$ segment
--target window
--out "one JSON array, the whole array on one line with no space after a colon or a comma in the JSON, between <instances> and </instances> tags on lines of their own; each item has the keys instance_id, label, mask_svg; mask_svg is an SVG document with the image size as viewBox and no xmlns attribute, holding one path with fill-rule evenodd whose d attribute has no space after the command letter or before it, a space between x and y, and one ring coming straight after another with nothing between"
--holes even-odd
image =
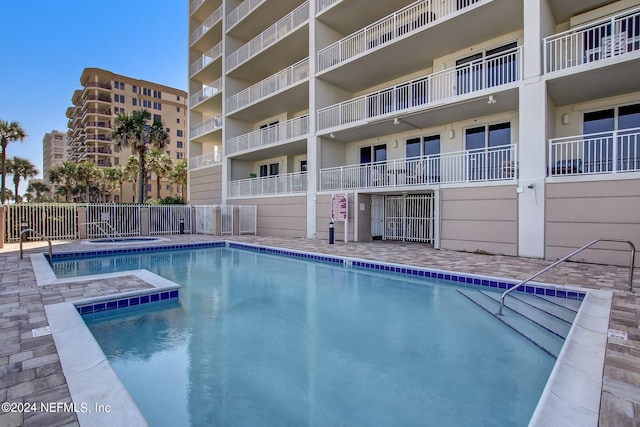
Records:
<instances>
[{"instance_id":1,"label":"window","mask_svg":"<svg viewBox=\"0 0 640 427\"><path fill-rule=\"evenodd\" d=\"M517 67L515 54L506 52L517 48L517 42L514 42L492 49L487 50L456 61L456 90L458 95L474 92L486 88L506 84L517 80Z\"/></svg>"},{"instance_id":2,"label":"window","mask_svg":"<svg viewBox=\"0 0 640 427\"><path fill-rule=\"evenodd\" d=\"M183 159L184 155L185 154L181 152L177 152L177 156L176 156L178 160Z\"/></svg>"},{"instance_id":3,"label":"window","mask_svg":"<svg viewBox=\"0 0 640 427\"><path fill-rule=\"evenodd\" d=\"M153 90L153 97L156 98L161 98L161 91Z\"/></svg>"},{"instance_id":4,"label":"window","mask_svg":"<svg viewBox=\"0 0 640 427\"><path fill-rule=\"evenodd\" d=\"M151 89L147 88L143 88L142 91L144 96L151 96Z\"/></svg>"},{"instance_id":5,"label":"window","mask_svg":"<svg viewBox=\"0 0 640 427\"><path fill-rule=\"evenodd\" d=\"M155 114L153 116L153 120L154 124L156 122L162 123L161 115Z\"/></svg>"},{"instance_id":6,"label":"window","mask_svg":"<svg viewBox=\"0 0 640 427\"><path fill-rule=\"evenodd\" d=\"M137 93L137 87L136 85L132 85L132 91L133 93Z\"/></svg>"},{"instance_id":7,"label":"window","mask_svg":"<svg viewBox=\"0 0 640 427\"><path fill-rule=\"evenodd\" d=\"M162 104L159 102L153 102L153 108L157 110L161 110Z\"/></svg>"},{"instance_id":8,"label":"window","mask_svg":"<svg viewBox=\"0 0 640 427\"><path fill-rule=\"evenodd\" d=\"M180 123L180 118L177 118L177 123Z\"/></svg>"},{"instance_id":9,"label":"window","mask_svg":"<svg viewBox=\"0 0 640 427\"><path fill-rule=\"evenodd\" d=\"M264 124L259 127L260 131L260 136L263 144L272 143L277 140L278 129L277 125L280 122L277 121Z\"/></svg>"},{"instance_id":10,"label":"window","mask_svg":"<svg viewBox=\"0 0 640 427\"><path fill-rule=\"evenodd\" d=\"M132 98L132 104L133 106L137 106L137 98Z\"/></svg>"},{"instance_id":11,"label":"window","mask_svg":"<svg viewBox=\"0 0 640 427\"><path fill-rule=\"evenodd\" d=\"M178 108L177 106L177 112L180 112L181 111L179 106Z\"/></svg>"},{"instance_id":12,"label":"window","mask_svg":"<svg viewBox=\"0 0 640 427\"><path fill-rule=\"evenodd\" d=\"M273 176L275 176L279 174L279 163L273 163L269 164L266 164L260 165L259 169L260 171L260 177Z\"/></svg>"},{"instance_id":13,"label":"window","mask_svg":"<svg viewBox=\"0 0 640 427\"><path fill-rule=\"evenodd\" d=\"M180 101L180 97L181 96L177 95L177 100Z\"/></svg>"},{"instance_id":14,"label":"window","mask_svg":"<svg viewBox=\"0 0 640 427\"><path fill-rule=\"evenodd\" d=\"M177 136L179 137L183 137L183 130L177 130Z\"/></svg>"},{"instance_id":15,"label":"window","mask_svg":"<svg viewBox=\"0 0 640 427\"><path fill-rule=\"evenodd\" d=\"M147 100L142 100L142 104L144 108L151 108L151 101Z\"/></svg>"},{"instance_id":16,"label":"window","mask_svg":"<svg viewBox=\"0 0 640 427\"><path fill-rule=\"evenodd\" d=\"M406 157L408 158L435 155L440 155L440 144L441 140L439 135L433 135L431 136L419 137L408 139L406 142Z\"/></svg>"},{"instance_id":17,"label":"window","mask_svg":"<svg viewBox=\"0 0 640 427\"><path fill-rule=\"evenodd\" d=\"M303 172L307 172L307 160L301 160L300 163L300 171Z\"/></svg>"},{"instance_id":18,"label":"window","mask_svg":"<svg viewBox=\"0 0 640 427\"><path fill-rule=\"evenodd\" d=\"M124 95L114 94L114 102L119 103L125 103L125 97Z\"/></svg>"},{"instance_id":19,"label":"window","mask_svg":"<svg viewBox=\"0 0 640 427\"><path fill-rule=\"evenodd\" d=\"M119 165L119 160L120 160L119 158L114 156L113 158L114 160L114 165L117 166Z\"/></svg>"},{"instance_id":20,"label":"window","mask_svg":"<svg viewBox=\"0 0 640 427\"><path fill-rule=\"evenodd\" d=\"M166 133L169 134L170 134L170 128L166 127L168 128L165 128Z\"/></svg>"},{"instance_id":21,"label":"window","mask_svg":"<svg viewBox=\"0 0 640 427\"><path fill-rule=\"evenodd\" d=\"M183 141L177 141L177 148L183 148Z\"/></svg>"},{"instance_id":22,"label":"window","mask_svg":"<svg viewBox=\"0 0 640 427\"><path fill-rule=\"evenodd\" d=\"M482 126L466 129L465 134L465 149L469 150L468 179L472 181L477 180L486 180L506 178L506 173L513 173L513 167L511 164L511 152L508 147L511 143L511 135L510 122Z\"/></svg>"}]
</instances>

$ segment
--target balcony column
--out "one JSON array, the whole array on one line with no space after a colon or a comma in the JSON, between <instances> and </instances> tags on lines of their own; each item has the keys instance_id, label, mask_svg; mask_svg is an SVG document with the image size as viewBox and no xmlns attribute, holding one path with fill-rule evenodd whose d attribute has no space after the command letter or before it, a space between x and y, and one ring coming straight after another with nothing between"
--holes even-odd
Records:
<instances>
[{"instance_id":1,"label":"balcony column","mask_svg":"<svg viewBox=\"0 0 640 427\"><path fill-rule=\"evenodd\" d=\"M316 198L319 185L318 181L319 177L320 161L320 137L309 137L307 140L307 210L307 238L316 238L317 214Z\"/></svg>"}]
</instances>

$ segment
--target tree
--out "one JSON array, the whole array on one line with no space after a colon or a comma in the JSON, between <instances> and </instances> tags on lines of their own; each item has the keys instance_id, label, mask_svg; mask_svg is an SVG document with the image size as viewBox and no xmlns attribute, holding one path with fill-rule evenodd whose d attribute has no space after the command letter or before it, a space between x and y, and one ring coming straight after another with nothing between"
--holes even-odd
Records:
<instances>
[{"instance_id":1,"label":"tree","mask_svg":"<svg viewBox=\"0 0 640 427\"><path fill-rule=\"evenodd\" d=\"M28 179L36 176L39 172L33 164L27 159L15 156L13 159L7 162L7 172L13 174L14 191L14 195L16 203L20 202L21 197L19 194L19 186L21 178Z\"/></svg>"},{"instance_id":2,"label":"tree","mask_svg":"<svg viewBox=\"0 0 640 427\"><path fill-rule=\"evenodd\" d=\"M39 203L42 199L42 195L43 193L47 193L52 190L44 183L40 181L37 181L30 183L26 191L30 194L35 193L35 202Z\"/></svg>"},{"instance_id":3,"label":"tree","mask_svg":"<svg viewBox=\"0 0 640 427\"><path fill-rule=\"evenodd\" d=\"M145 154L151 147L163 150L166 145L168 136L161 122L154 121L152 125L148 125L147 122L151 116L147 110L138 110L129 115L124 113L120 113L116 116L112 136L117 148L128 146L131 147L132 154L137 154L139 163L139 190L138 199L139 203L144 203L145 199L147 178L145 169L144 158Z\"/></svg>"},{"instance_id":4,"label":"tree","mask_svg":"<svg viewBox=\"0 0 640 427\"><path fill-rule=\"evenodd\" d=\"M5 193L6 185L5 187L6 167L6 152L7 146L10 142L19 141L23 141L27 136L25 131L18 122L8 122L0 119L0 145L2 149L1 165L2 174L0 192L0 203L4 203L5 199Z\"/></svg>"},{"instance_id":5,"label":"tree","mask_svg":"<svg viewBox=\"0 0 640 427\"><path fill-rule=\"evenodd\" d=\"M85 202L91 202L90 192L92 187L92 183L98 180L100 173L93 162L86 162L78 164L76 172L76 180L84 187L85 193Z\"/></svg>"},{"instance_id":6,"label":"tree","mask_svg":"<svg viewBox=\"0 0 640 427\"><path fill-rule=\"evenodd\" d=\"M72 162L64 162L62 165L56 166L50 169L49 174L49 180L56 184L65 183L55 192L59 194L64 192L66 202L73 202L73 193L77 176L77 164Z\"/></svg>"},{"instance_id":7,"label":"tree","mask_svg":"<svg viewBox=\"0 0 640 427\"><path fill-rule=\"evenodd\" d=\"M160 200L160 180L168 175L172 171L173 165L172 159L164 152L158 149L152 149L147 153L146 160L147 166L150 172L154 173L156 176L156 181L157 191L156 198Z\"/></svg>"},{"instance_id":8,"label":"tree","mask_svg":"<svg viewBox=\"0 0 640 427\"><path fill-rule=\"evenodd\" d=\"M104 178L100 181L104 183L103 188L105 195L105 200L109 200L108 194L115 190L119 190L119 200L122 201L122 186L125 179L124 176L125 171L123 165L119 165L119 166L101 169Z\"/></svg>"},{"instance_id":9,"label":"tree","mask_svg":"<svg viewBox=\"0 0 640 427\"><path fill-rule=\"evenodd\" d=\"M188 174L188 168L187 159L184 158L175 163L174 167L169 176L170 182L181 186L181 195L183 200L186 201L186 190Z\"/></svg>"},{"instance_id":10,"label":"tree","mask_svg":"<svg viewBox=\"0 0 640 427\"><path fill-rule=\"evenodd\" d=\"M2 199L5 200L12 200L14 199L14 195L11 189L5 188L3 192L2 190Z\"/></svg>"},{"instance_id":11,"label":"tree","mask_svg":"<svg viewBox=\"0 0 640 427\"><path fill-rule=\"evenodd\" d=\"M134 156L130 156L127 162L124 166L124 179L129 182L133 183L133 187L134 197L135 197L137 193L136 189L136 185L140 169L139 166L139 160Z\"/></svg>"}]
</instances>

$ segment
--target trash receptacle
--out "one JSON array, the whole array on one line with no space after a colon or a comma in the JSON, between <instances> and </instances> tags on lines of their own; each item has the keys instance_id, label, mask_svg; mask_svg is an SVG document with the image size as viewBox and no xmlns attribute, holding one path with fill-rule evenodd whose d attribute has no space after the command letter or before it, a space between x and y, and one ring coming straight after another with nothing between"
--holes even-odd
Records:
<instances>
[{"instance_id":1,"label":"trash receptacle","mask_svg":"<svg viewBox=\"0 0 640 427\"><path fill-rule=\"evenodd\" d=\"M184 219L181 218L179 224L179 232L180 234L184 234L184 227L185 227L184 223Z\"/></svg>"},{"instance_id":2,"label":"trash receptacle","mask_svg":"<svg viewBox=\"0 0 640 427\"><path fill-rule=\"evenodd\" d=\"M334 223L332 219L329 224L329 244L334 244L335 232Z\"/></svg>"}]
</instances>

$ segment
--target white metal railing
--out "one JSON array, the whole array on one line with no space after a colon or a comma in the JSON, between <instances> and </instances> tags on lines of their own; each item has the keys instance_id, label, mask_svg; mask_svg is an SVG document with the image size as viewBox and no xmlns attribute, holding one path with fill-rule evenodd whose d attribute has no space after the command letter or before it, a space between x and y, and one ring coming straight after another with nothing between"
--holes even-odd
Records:
<instances>
[{"instance_id":1,"label":"white metal railing","mask_svg":"<svg viewBox=\"0 0 640 427\"><path fill-rule=\"evenodd\" d=\"M257 206L239 206L239 225L238 230L240 235L246 234L250 234L254 235L257 234Z\"/></svg>"},{"instance_id":2,"label":"white metal railing","mask_svg":"<svg viewBox=\"0 0 640 427\"><path fill-rule=\"evenodd\" d=\"M246 150L263 147L268 145L282 142L305 135L309 132L309 115L297 117L278 124L242 135L228 139L225 145L225 153L229 155Z\"/></svg>"},{"instance_id":3,"label":"white metal railing","mask_svg":"<svg viewBox=\"0 0 640 427\"><path fill-rule=\"evenodd\" d=\"M220 6L194 31L192 33L190 37L190 44L193 45L197 41L212 28L222 19L222 6Z\"/></svg>"},{"instance_id":4,"label":"white metal railing","mask_svg":"<svg viewBox=\"0 0 640 427\"><path fill-rule=\"evenodd\" d=\"M629 172L640 171L640 127L614 131L550 139L548 159L549 176L558 176L592 174Z\"/></svg>"},{"instance_id":5,"label":"white metal railing","mask_svg":"<svg viewBox=\"0 0 640 427\"><path fill-rule=\"evenodd\" d=\"M317 0L317 11L316 13L318 14L325 10L334 4L343 1L341 0Z\"/></svg>"},{"instance_id":6,"label":"white metal railing","mask_svg":"<svg viewBox=\"0 0 640 427\"><path fill-rule=\"evenodd\" d=\"M433 1L425 0L410 5L346 37L326 47L318 52L318 72L347 61L356 56L376 48L381 45L390 43L400 37L423 28L431 23L440 21L451 15L474 5L479 2L454 0Z\"/></svg>"},{"instance_id":7,"label":"white metal railing","mask_svg":"<svg viewBox=\"0 0 640 427\"><path fill-rule=\"evenodd\" d=\"M9 242L18 242L21 230L28 227L34 230L40 235L57 240L75 239L77 235L77 205L73 204L39 203L35 204L7 204L5 233ZM6 218L0 218L3 222Z\"/></svg>"},{"instance_id":8,"label":"white metal railing","mask_svg":"<svg viewBox=\"0 0 640 427\"><path fill-rule=\"evenodd\" d=\"M276 42L282 39L308 21L309 17L309 2L307 1L295 9L290 13L268 28L240 48L229 55L226 62L227 71L231 70L259 53Z\"/></svg>"},{"instance_id":9,"label":"white metal railing","mask_svg":"<svg viewBox=\"0 0 640 427\"><path fill-rule=\"evenodd\" d=\"M189 168L190 170L208 166L219 165L222 163L222 156L221 151L211 151L213 152L206 153L202 155L191 157L189 163Z\"/></svg>"},{"instance_id":10,"label":"white metal railing","mask_svg":"<svg viewBox=\"0 0 640 427\"><path fill-rule=\"evenodd\" d=\"M417 108L425 108L431 104L454 99L476 92L515 82L521 79L521 46L512 49L455 67L424 76L386 89L361 96L344 102L319 109L318 114L318 129L325 129Z\"/></svg>"},{"instance_id":11,"label":"white metal railing","mask_svg":"<svg viewBox=\"0 0 640 427\"><path fill-rule=\"evenodd\" d=\"M297 172L281 175L246 179L233 181L229 181L229 197L243 197L269 195L288 194L298 193L307 191L307 176L306 172Z\"/></svg>"},{"instance_id":12,"label":"white metal railing","mask_svg":"<svg viewBox=\"0 0 640 427\"><path fill-rule=\"evenodd\" d=\"M194 75L219 58L222 54L222 43L218 43L205 53L199 58L190 65L190 76Z\"/></svg>"},{"instance_id":13,"label":"white metal railing","mask_svg":"<svg viewBox=\"0 0 640 427\"><path fill-rule=\"evenodd\" d=\"M336 191L342 190L433 185L437 184L458 183L485 181L510 180L517 178L517 146L513 144L504 146L469 150L412 158L406 158L379 162L320 169L320 191Z\"/></svg>"},{"instance_id":14,"label":"white metal railing","mask_svg":"<svg viewBox=\"0 0 640 427\"><path fill-rule=\"evenodd\" d=\"M190 129L190 137L195 138L209 132L217 130L222 128L222 115L218 115L193 126Z\"/></svg>"},{"instance_id":15,"label":"white metal railing","mask_svg":"<svg viewBox=\"0 0 640 427\"><path fill-rule=\"evenodd\" d=\"M239 6L234 9L227 15L226 22L226 29L227 31L237 24L241 20L249 14L249 13L262 4L267 0L244 0Z\"/></svg>"},{"instance_id":16,"label":"white metal railing","mask_svg":"<svg viewBox=\"0 0 640 427\"><path fill-rule=\"evenodd\" d=\"M286 89L307 78L309 74L309 60L306 58L275 74L228 98L227 101L227 113L231 113L244 107L250 104L266 98L276 93Z\"/></svg>"},{"instance_id":17,"label":"white metal railing","mask_svg":"<svg viewBox=\"0 0 640 427\"><path fill-rule=\"evenodd\" d=\"M544 54L545 72L549 73L590 63L640 50L640 8L618 14L544 38Z\"/></svg>"},{"instance_id":18,"label":"white metal railing","mask_svg":"<svg viewBox=\"0 0 640 427\"><path fill-rule=\"evenodd\" d=\"M190 4L190 14L192 14L206 1L204 0L192 0Z\"/></svg>"},{"instance_id":19,"label":"white metal railing","mask_svg":"<svg viewBox=\"0 0 640 427\"><path fill-rule=\"evenodd\" d=\"M187 205L149 205L149 235L172 234L179 234L181 230L181 224L183 224L184 233L191 233L191 206Z\"/></svg>"},{"instance_id":20,"label":"white metal railing","mask_svg":"<svg viewBox=\"0 0 640 427\"><path fill-rule=\"evenodd\" d=\"M196 93L190 96L190 108L205 101L220 93L222 90L222 78L220 78L215 81L209 85L204 85L202 89Z\"/></svg>"}]
</instances>

